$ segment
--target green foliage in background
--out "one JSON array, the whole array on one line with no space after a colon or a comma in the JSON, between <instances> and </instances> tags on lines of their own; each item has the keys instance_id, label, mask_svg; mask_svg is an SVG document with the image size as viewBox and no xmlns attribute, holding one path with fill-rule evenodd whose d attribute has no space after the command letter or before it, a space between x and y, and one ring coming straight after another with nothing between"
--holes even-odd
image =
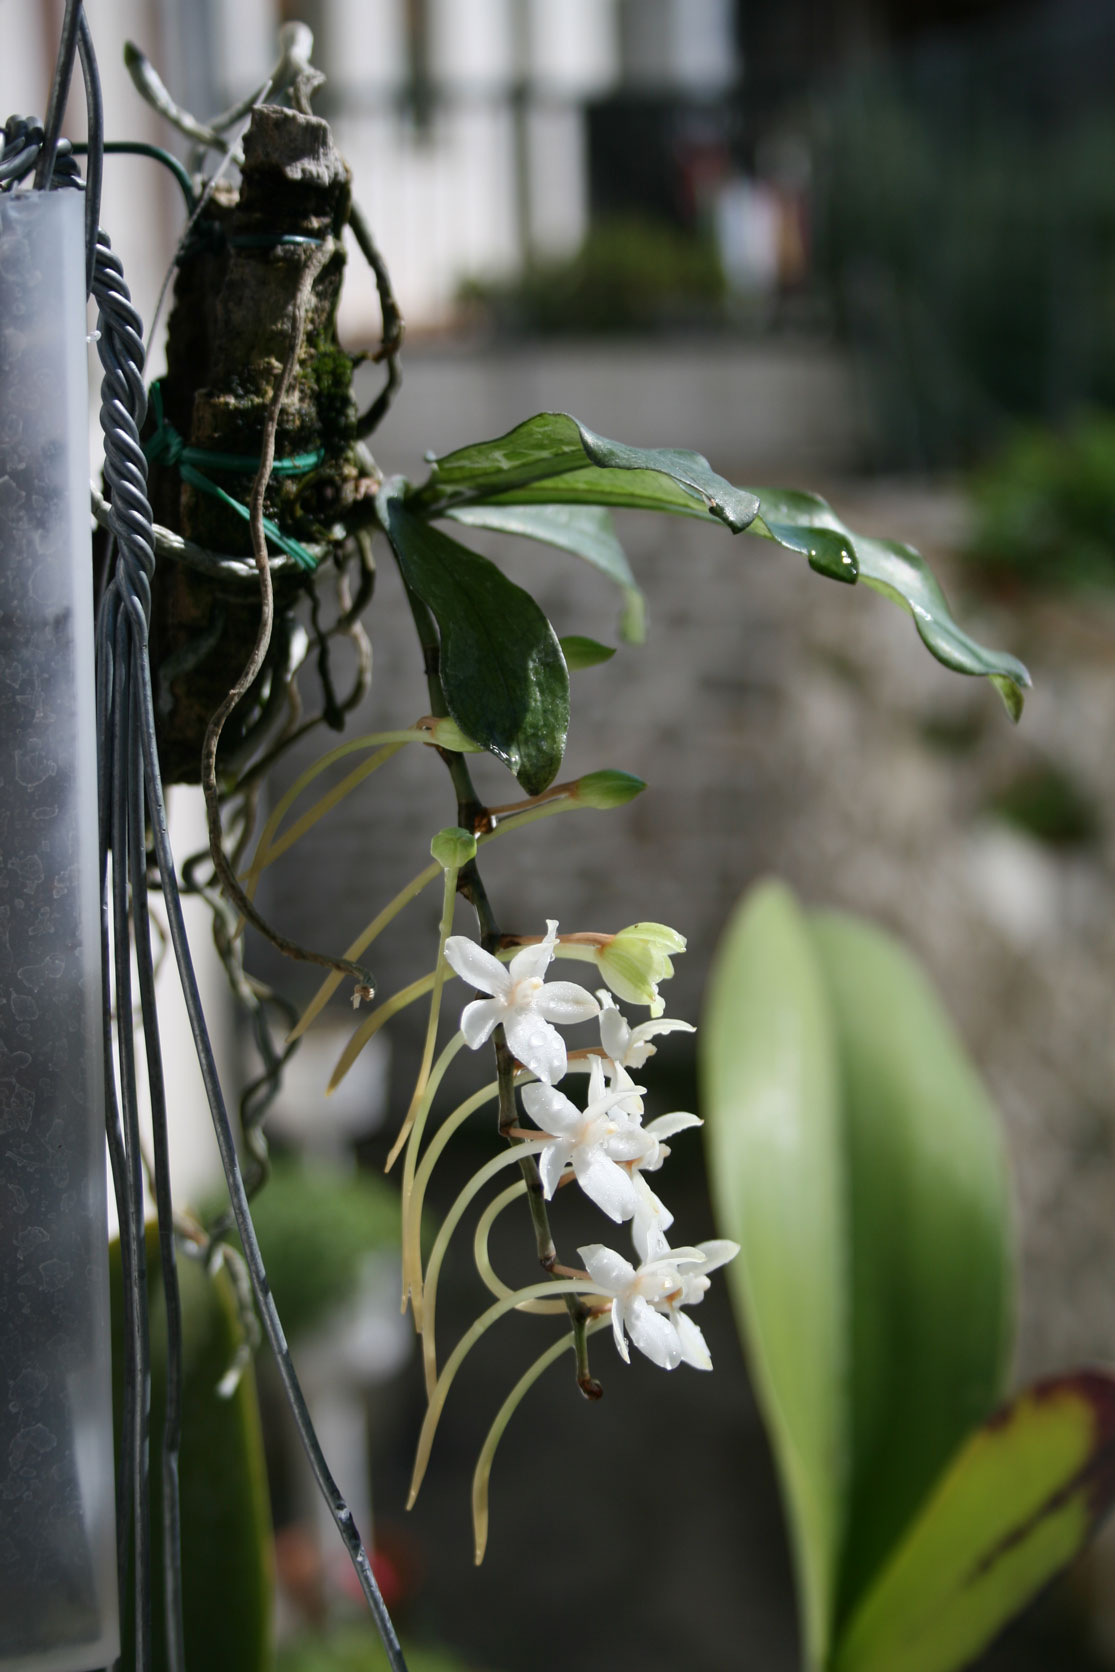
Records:
<instances>
[{"instance_id":1,"label":"green foliage in background","mask_svg":"<svg viewBox=\"0 0 1115 1672\"><path fill-rule=\"evenodd\" d=\"M720 318L726 291L725 278L713 240L687 233L667 222L639 216L618 216L598 220L575 255L561 260L533 261L519 278L504 282L474 278L461 287L459 300L481 310L499 330L546 335L585 333L634 334L657 328L713 322Z\"/></svg>"},{"instance_id":2,"label":"green foliage in background","mask_svg":"<svg viewBox=\"0 0 1115 1672\"><path fill-rule=\"evenodd\" d=\"M1115 198L1115 123L1110 112L1065 96L1054 116L1046 100L1049 55L1013 36L997 49L972 37L947 49L937 65L896 58L875 72L855 76L828 105L818 155L817 240L820 277L832 298L840 327L859 355L871 412L875 460L888 468L963 467L1000 438L1011 423L1033 418L1053 421L1085 406L1115 406ZM1079 71L1060 65L1066 84L1080 80Z\"/></svg>"},{"instance_id":3,"label":"green foliage in background","mask_svg":"<svg viewBox=\"0 0 1115 1672\"><path fill-rule=\"evenodd\" d=\"M968 488L974 524L966 554L991 576L1014 579L1062 593L1083 589L1115 587L1115 416L1096 412L1082 415L1063 431L1040 425L1024 427L969 477Z\"/></svg>"},{"instance_id":4,"label":"green foliage in background","mask_svg":"<svg viewBox=\"0 0 1115 1672\"><path fill-rule=\"evenodd\" d=\"M795 1553L807 1666L837 1672L956 1672L1082 1547L1115 1491L1108 1459L1115 1437L1115 1377L1079 1374L1028 1392L996 1415L1004 1393L1016 1286L1008 1188L998 1120L937 998L914 960L888 935L843 913L804 912L783 885L767 884L746 897L729 926L713 974L703 1033L702 1077L711 1184L720 1234L739 1240L742 1254L726 1271L780 1474Z\"/></svg>"},{"instance_id":5,"label":"green foliage in background","mask_svg":"<svg viewBox=\"0 0 1115 1672\"><path fill-rule=\"evenodd\" d=\"M282 1156L275 1161L269 1181L252 1202L252 1216L275 1298L288 1335L294 1337L316 1326L355 1295L363 1256L379 1249L398 1249L401 1219L397 1188L367 1171L345 1171L333 1165L304 1163Z\"/></svg>"},{"instance_id":6,"label":"green foliage in background","mask_svg":"<svg viewBox=\"0 0 1115 1672\"><path fill-rule=\"evenodd\" d=\"M183 1337L182 1437L179 1469L183 1615L186 1665L212 1672L271 1672L274 1581L270 1505L254 1376L250 1361L231 1392L219 1390L242 1346L243 1332L234 1291L226 1270L207 1271L199 1259L180 1257L177 1262ZM166 1320L157 1231L149 1225L146 1238L151 1359L151 1456L152 1619L163 1619L162 1481L159 1467L166 1405ZM114 1387L118 1458L125 1352L119 1242L110 1247ZM121 1672L135 1672L133 1617L125 1608L122 1620ZM165 1634L157 1627L152 1633L152 1672L167 1672Z\"/></svg>"}]
</instances>

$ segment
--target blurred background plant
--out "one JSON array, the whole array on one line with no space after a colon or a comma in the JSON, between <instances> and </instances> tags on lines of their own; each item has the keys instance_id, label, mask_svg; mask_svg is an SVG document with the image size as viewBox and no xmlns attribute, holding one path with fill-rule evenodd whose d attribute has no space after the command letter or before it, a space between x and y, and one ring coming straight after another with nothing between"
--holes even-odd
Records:
<instances>
[{"instance_id":1,"label":"blurred background plant","mask_svg":"<svg viewBox=\"0 0 1115 1672\"><path fill-rule=\"evenodd\" d=\"M1020 583L1063 594L1115 587L1115 416L1094 412L1081 415L1063 429L1034 424L1018 430L1001 448L986 458L967 480L973 517L965 553L992 584Z\"/></svg>"},{"instance_id":2,"label":"blurred background plant","mask_svg":"<svg viewBox=\"0 0 1115 1672\"><path fill-rule=\"evenodd\" d=\"M556 335L582 332L626 334L667 329L707 328L724 324L727 285L719 253L713 237L689 234L666 221L632 215L600 219L573 256L548 262L533 261L522 274L509 281L465 280L458 293L463 306L476 308L497 330L518 334Z\"/></svg>"}]
</instances>

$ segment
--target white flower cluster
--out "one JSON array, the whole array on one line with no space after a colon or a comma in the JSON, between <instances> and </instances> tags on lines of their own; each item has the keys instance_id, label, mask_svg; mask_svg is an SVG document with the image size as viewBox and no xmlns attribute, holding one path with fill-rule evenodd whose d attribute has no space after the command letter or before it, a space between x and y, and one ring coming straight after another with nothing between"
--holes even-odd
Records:
<instances>
[{"instance_id":1,"label":"white flower cluster","mask_svg":"<svg viewBox=\"0 0 1115 1672\"><path fill-rule=\"evenodd\" d=\"M702 1122L694 1114L675 1111L643 1125L645 1088L632 1078L656 1051L652 1038L675 1031L694 1031L687 1022L661 1018L656 981L673 970L661 949L664 936L673 936L672 950L682 950L685 942L657 924L636 927L660 931L651 943L657 962L643 999L660 1018L631 1027L605 989L594 998L585 988L569 982L545 983L545 973L556 951L557 923L550 920L544 940L520 950L507 966L466 937L453 935L446 942L445 957L456 974L490 997L474 1000L463 1009L460 1027L466 1043L475 1050L502 1024L509 1049L537 1081L521 1088L522 1103L543 1138L537 1159L544 1193L551 1200L560 1184L574 1178L586 1195L616 1223L630 1223L638 1267L601 1243L578 1249L591 1281L610 1302L615 1343L625 1362L629 1359L627 1337L656 1364L671 1370L683 1361L706 1371L713 1366L702 1332L682 1309L700 1302L709 1285L708 1274L738 1253L738 1244L722 1240L671 1250L666 1235L674 1218L643 1175L658 1170L670 1152L665 1140ZM568 1071L567 1049L554 1023L566 1024L598 1018L601 1048L591 1056L587 1100L582 1110L556 1086ZM608 980L609 963L605 953L597 964Z\"/></svg>"}]
</instances>

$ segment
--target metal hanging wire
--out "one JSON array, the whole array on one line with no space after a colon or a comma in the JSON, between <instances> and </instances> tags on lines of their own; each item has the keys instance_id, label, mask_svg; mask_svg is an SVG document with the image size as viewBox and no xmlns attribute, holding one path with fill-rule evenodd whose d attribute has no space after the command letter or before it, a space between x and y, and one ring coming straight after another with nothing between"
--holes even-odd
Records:
<instances>
[{"instance_id":1,"label":"metal hanging wire","mask_svg":"<svg viewBox=\"0 0 1115 1672\"><path fill-rule=\"evenodd\" d=\"M359 1532L321 1451L277 1312L259 1249L192 962L170 841L157 750L148 636L156 551L140 431L146 411L143 330L118 259L98 222L104 144L101 92L92 40L81 0L67 0L46 121L12 116L4 126L0 163L0 191L12 191L31 177L34 190L84 189L87 289L97 305L110 571L96 619L96 651L107 1141L119 1222L126 1309L123 1426L117 1483L117 1547L122 1616L131 1570L136 1668L148 1672L152 1662L150 1487L148 1464L151 1364L148 1330L143 1158L139 1125L138 1065L133 1020L134 967L153 1129L153 1182L167 1325L167 1401L161 1453L164 1631L169 1672L186 1672L181 1593L178 1464L182 1417L182 1329L176 1270L165 1088L160 1047L148 897L148 830L166 911L169 934L252 1290L305 1453L357 1575L393 1669L406 1672L402 1651ZM74 153L59 132L76 60L80 61L88 114L87 173L82 181ZM114 1031L107 997L111 988L116 1019Z\"/></svg>"}]
</instances>

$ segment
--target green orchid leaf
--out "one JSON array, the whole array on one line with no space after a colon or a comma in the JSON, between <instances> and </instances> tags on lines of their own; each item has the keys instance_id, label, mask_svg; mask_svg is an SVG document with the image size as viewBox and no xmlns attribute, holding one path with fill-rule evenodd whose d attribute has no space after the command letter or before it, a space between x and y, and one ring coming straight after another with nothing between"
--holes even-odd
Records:
<instances>
[{"instance_id":1,"label":"green orchid leaf","mask_svg":"<svg viewBox=\"0 0 1115 1672\"><path fill-rule=\"evenodd\" d=\"M761 509L751 526L751 533L768 536L784 547L806 555L812 567L831 578L854 582L858 580L905 608L913 618L920 637L936 659L957 672L988 677L997 688L1012 719L1020 718L1024 692L1032 683L1025 665L1008 653L989 650L960 629L952 617L941 588L923 557L911 546L862 536L846 528L825 501L817 496L783 490L756 489Z\"/></svg>"},{"instance_id":2,"label":"green orchid leaf","mask_svg":"<svg viewBox=\"0 0 1115 1672\"><path fill-rule=\"evenodd\" d=\"M222 1267L209 1272L199 1260L177 1260L183 1339L182 1436L179 1472L185 1663L219 1672L269 1672L273 1662L272 1620L274 1579L270 1507L259 1411L251 1362L247 1363L234 1390L226 1396L219 1389L242 1344L242 1326L230 1278ZM149 1225L146 1238L152 1376L150 1440L153 1620L163 1618L163 1582L160 1454L166 1404L166 1318L157 1231ZM124 1325L119 1242L110 1245L113 1351L118 1442L123 1389ZM122 1623L122 1672L135 1672L133 1613L125 1608ZM153 1672L167 1672L165 1634L156 1626L151 1635Z\"/></svg>"},{"instance_id":3,"label":"green orchid leaf","mask_svg":"<svg viewBox=\"0 0 1115 1672\"><path fill-rule=\"evenodd\" d=\"M946 666L961 673L987 676L1000 692L1011 718L1017 721L1022 711L1025 690L1032 685L1028 670L1018 659L1004 652L990 651L961 630L951 617L942 589L923 558L913 548L893 542L854 536L862 582L907 609L912 616L919 635L932 654Z\"/></svg>"},{"instance_id":4,"label":"green orchid leaf","mask_svg":"<svg viewBox=\"0 0 1115 1672\"><path fill-rule=\"evenodd\" d=\"M822 575L852 584L859 579L908 610L925 645L938 660L955 671L988 677L998 689L1013 720L1019 717L1030 677L1024 665L1010 654L987 649L961 630L952 617L942 591L923 558L911 546L855 535L820 496L789 490L735 488L717 475L701 455L682 451L631 448L596 435L568 414L542 413L495 440L465 447L433 461L430 477L419 489L407 489L407 507L424 518L459 512L466 507L547 511L589 506L655 510L719 520L736 533L748 529L802 555Z\"/></svg>"},{"instance_id":5,"label":"green orchid leaf","mask_svg":"<svg viewBox=\"0 0 1115 1672\"><path fill-rule=\"evenodd\" d=\"M1011 1618L1081 1550L1115 1497L1115 1375L1087 1370L1036 1385L1022 1393L969 1438L940 1479L927 1503L851 1622L833 1658L834 1672L952 1672L968 1664Z\"/></svg>"},{"instance_id":6,"label":"green orchid leaf","mask_svg":"<svg viewBox=\"0 0 1115 1672\"><path fill-rule=\"evenodd\" d=\"M779 1472L795 1557L803 1630L810 1666L822 1664L833 1630L836 1572L844 1529L849 1442L846 1391L850 1370L850 1258L837 1043L823 977L806 921L787 890L772 885L756 891L735 914L717 953L701 1028L702 1103L712 1196L719 1233L740 1242L741 1254L725 1270Z\"/></svg>"},{"instance_id":7,"label":"green orchid leaf","mask_svg":"<svg viewBox=\"0 0 1115 1672\"><path fill-rule=\"evenodd\" d=\"M409 513L389 489L380 494L379 513L406 582L433 614L441 640L440 674L451 717L468 737L492 752L508 766L528 794L538 794L551 783L561 764L569 721L568 671L554 630L530 595L507 579L495 565Z\"/></svg>"},{"instance_id":8,"label":"green orchid leaf","mask_svg":"<svg viewBox=\"0 0 1115 1672\"><path fill-rule=\"evenodd\" d=\"M703 1032L703 1111L718 1232L741 1242L742 1256L727 1270L780 1473L795 1547L805 1637L812 1667L825 1665L839 1633L957 1448L1001 1397L1013 1306L1008 1193L995 1115L924 975L896 942L871 926L836 914L806 915L780 885L765 885L744 901L727 930L714 971Z\"/></svg>"},{"instance_id":9,"label":"green orchid leaf","mask_svg":"<svg viewBox=\"0 0 1115 1672\"><path fill-rule=\"evenodd\" d=\"M599 665L613 658L615 654L615 648L603 644L589 637L578 635L568 635L561 638L560 642L567 666L571 672Z\"/></svg>"},{"instance_id":10,"label":"green orchid leaf","mask_svg":"<svg viewBox=\"0 0 1115 1672\"><path fill-rule=\"evenodd\" d=\"M582 557L620 588L625 600L619 635L628 643L642 643L645 637L645 601L631 571L625 554L615 533L610 513L603 505L543 504L535 506L491 505L460 506L447 514L465 524L543 542Z\"/></svg>"},{"instance_id":11,"label":"green orchid leaf","mask_svg":"<svg viewBox=\"0 0 1115 1672\"><path fill-rule=\"evenodd\" d=\"M542 412L496 440L471 445L434 460L427 483L407 493L407 508L423 516L435 516L466 503L631 505L637 508L672 509L716 517L737 533L748 525L759 509L755 496L721 478L701 455L683 450L633 448L599 436L568 414ZM540 482L550 483L554 492L537 492Z\"/></svg>"}]
</instances>

